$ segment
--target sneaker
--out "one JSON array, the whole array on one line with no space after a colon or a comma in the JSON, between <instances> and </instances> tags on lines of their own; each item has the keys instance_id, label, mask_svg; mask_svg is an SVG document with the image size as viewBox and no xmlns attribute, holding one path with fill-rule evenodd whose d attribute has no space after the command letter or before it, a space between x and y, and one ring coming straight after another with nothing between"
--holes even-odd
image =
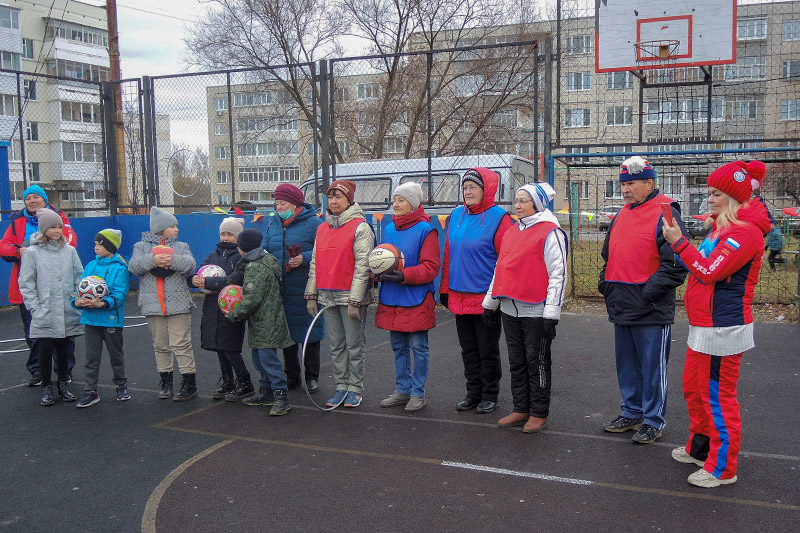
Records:
<instances>
[{"instance_id":1,"label":"sneaker","mask_svg":"<svg viewBox=\"0 0 800 533\"><path fill-rule=\"evenodd\" d=\"M402 394L395 391L388 397L380 401L380 406L385 408L407 404L411 398L409 394Z\"/></svg>"},{"instance_id":2,"label":"sneaker","mask_svg":"<svg viewBox=\"0 0 800 533\"><path fill-rule=\"evenodd\" d=\"M713 488L722 485L731 484L736 482L738 478L736 475L728 479L721 479L716 477L712 474L703 469L701 469L691 474L687 479L688 483L703 488Z\"/></svg>"},{"instance_id":3,"label":"sneaker","mask_svg":"<svg viewBox=\"0 0 800 533\"><path fill-rule=\"evenodd\" d=\"M354 392L354 391L347 392L347 396L345 401L344 406L348 408L353 408L357 407L361 404L362 400L362 395Z\"/></svg>"},{"instance_id":4,"label":"sneaker","mask_svg":"<svg viewBox=\"0 0 800 533\"><path fill-rule=\"evenodd\" d=\"M642 444L648 444L653 442L662 436L662 430L648 424L643 424L633 436L631 441Z\"/></svg>"},{"instance_id":5,"label":"sneaker","mask_svg":"<svg viewBox=\"0 0 800 533\"><path fill-rule=\"evenodd\" d=\"M76 408L85 408L95 404L99 402L100 398L96 391L85 391L80 399L76 404Z\"/></svg>"},{"instance_id":6,"label":"sneaker","mask_svg":"<svg viewBox=\"0 0 800 533\"><path fill-rule=\"evenodd\" d=\"M273 391L268 388L261 388L253 395L242 400L242 404L250 406L272 406L274 403L274 398Z\"/></svg>"},{"instance_id":7,"label":"sneaker","mask_svg":"<svg viewBox=\"0 0 800 533\"><path fill-rule=\"evenodd\" d=\"M603 424L603 429L608 432L623 432L640 429L643 423L643 418L634 419L620 415L610 422Z\"/></svg>"},{"instance_id":8,"label":"sneaker","mask_svg":"<svg viewBox=\"0 0 800 533\"><path fill-rule=\"evenodd\" d=\"M406 405L404 409L408 413L420 411L422 409L427 405L427 401L424 397L420 397L412 396Z\"/></svg>"},{"instance_id":9,"label":"sneaker","mask_svg":"<svg viewBox=\"0 0 800 533\"><path fill-rule=\"evenodd\" d=\"M329 399L326 404L327 407L337 407L342 404L345 398L348 394L346 390L336 390L334 396Z\"/></svg>"},{"instance_id":10,"label":"sneaker","mask_svg":"<svg viewBox=\"0 0 800 533\"><path fill-rule=\"evenodd\" d=\"M686 451L684 447L680 447L672 450L671 455L673 459L681 463L688 464L694 464L701 467L704 465L704 461L695 458L690 455Z\"/></svg>"},{"instance_id":11,"label":"sneaker","mask_svg":"<svg viewBox=\"0 0 800 533\"><path fill-rule=\"evenodd\" d=\"M131 398L126 385L125 387L124 385L116 389L116 397L117 401L127 401L131 399Z\"/></svg>"},{"instance_id":12,"label":"sneaker","mask_svg":"<svg viewBox=\"0 0 800 533\"><path fill-rule=\"evenodd\" d=\"M33 375L29 381L28 384L29 387L41 386L42 382L42 378L41 375Z\"/></svg>"}]
</instances>

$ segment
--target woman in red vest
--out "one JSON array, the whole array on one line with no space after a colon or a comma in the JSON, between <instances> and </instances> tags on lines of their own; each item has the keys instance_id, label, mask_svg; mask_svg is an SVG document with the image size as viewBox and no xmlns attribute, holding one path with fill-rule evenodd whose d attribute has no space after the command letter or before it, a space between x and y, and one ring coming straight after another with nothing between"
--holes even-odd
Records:
<instances>
[{"instance_id":1,"label":"woman in red vest","mask_svg":"<svg viewBox=\"0 0 800 533\"><path fill-rule=\"evenodd\" d=\"M344 406L354 408L361 404L364 378L365 328L367 309L373 298L367 258L374 246L375 237L371 227L366 221L362 209L354 200L356 184L347 180L333 181L327 191L328 208L325 222L318 227L304 296L309 314L315 316L318 311L318 301L324 309L324 315L336 382L336 393L327 402L328 407Z\"/></svg>"},{"instance_id":2,"label":"woman in red vest","mask_svg":"<svg viewBox=\"0 0 800 533\"><path fill-rule=\"evenodd\" d=\"M736 391L743 352L754 347L752 310L751 305L762 262L764 238L770 228L770 216L760 197L751 198L752 191L760 188L766 169L761 161L735 161L719 167L708 177L709 203L711 211L712 231L697 249L683 236L677 226L664 221L663 234L690 273L684 300L690 325L687 352L683 376L683 388L690 418L688 444L672 451L672 457L679 462L703 467L689 476L687 480L692 485L709 488L737 482L737 463L741 434L741 417Z\"/></svg>"},{"instance_id":3,"label":"woman in red vest","mask_svg":"<svg viewBox=\"0 0 800 533\"><path fill-rule=\"evenodd\" d=\"M566 289L567 275L566 265L567 239L556 218L547 207L555 196L553 188L547 183L524 184L517 192L515 198L515 212L519 221L505 233L491 284L483 301L483 308L493 311L500 308L507 345L511 376L513 412L497 421L500 427L523 426L524 433L535 433L547 427L551 388L551 344L555 336Z\"/></svg>"}]
</instances>

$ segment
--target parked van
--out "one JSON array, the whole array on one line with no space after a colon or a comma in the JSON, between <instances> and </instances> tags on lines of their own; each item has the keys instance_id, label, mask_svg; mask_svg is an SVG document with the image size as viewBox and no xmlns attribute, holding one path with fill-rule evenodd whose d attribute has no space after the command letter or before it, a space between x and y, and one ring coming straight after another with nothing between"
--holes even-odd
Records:
<instances>
[{"instance_id":1,"label":"parked van","mask_svg":"<svg viewBox=\"0 0 800 533\"><path fill-rule=\"evenodd\" d=\"M354 181L357 185L355 199L365 211L372 213L392 213L392 191L400 184L411 181L418 181L422 187L424 195L423 204L428 214L447 214L455 207L463 203L460 182L464 172L471 168L482 167L495 171L499 177L499 190L496 198L497 204L509 211L513 211L513 200L516 189L526 183L534 181L535 163L531 160L508 154L494 154L439 157L431 159L431 183L435 204L431 205L429 199L428 160L424 158L414 159L376 160L351 163L340 163L335 166L336 178ZM314 177L310 177L300 185L307 203L314 204ZM320 175L319 182L319 197L324 206L326 202L325 192L322 188Z\"/></svg>"}]
</instances>

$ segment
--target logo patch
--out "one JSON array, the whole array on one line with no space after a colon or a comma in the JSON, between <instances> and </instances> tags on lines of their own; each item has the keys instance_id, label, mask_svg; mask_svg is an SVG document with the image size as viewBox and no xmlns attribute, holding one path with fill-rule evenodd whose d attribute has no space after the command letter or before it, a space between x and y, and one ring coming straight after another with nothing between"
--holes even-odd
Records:
<instances>
[{"instance_id":1,"label":"logo patch","mask_svg":"<svg viewBox=\"0 0 800 533\"><path fill-rule=\"evenodd\" d=\"M751 179L751 187L753 190L757 190L760 186L760 183L755 179Z\"/></svg>"},{"instance_id":2,"label":"logo patch","mask_svg":"<svg viewBox=\"0 0 800 533\"><path fill-rule=\"evenodd\" d=\"M740 171L736 171L733 176L733 178L736 182L741 183L745 181L746 177L744 173Z\"/></svg>"}]
</instances>

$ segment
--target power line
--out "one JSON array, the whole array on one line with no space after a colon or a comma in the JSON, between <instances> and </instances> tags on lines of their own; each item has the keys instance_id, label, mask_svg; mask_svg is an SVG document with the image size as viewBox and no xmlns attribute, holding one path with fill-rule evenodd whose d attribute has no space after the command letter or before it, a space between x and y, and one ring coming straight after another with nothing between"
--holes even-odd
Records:
<instances>
[{"instance_id":1,"label":"power line","mask_svg":"<svg viewBox=\"0 0 800 533\"><path fill-rule=\"evenodd\" d=\"M199 22L199 17L196 19L189 19L170 14L162 13L128 5L119 3L117 5L124 8L140 12L154 15L181 21L193 23Z\"/></svg>"}]
</instances>

